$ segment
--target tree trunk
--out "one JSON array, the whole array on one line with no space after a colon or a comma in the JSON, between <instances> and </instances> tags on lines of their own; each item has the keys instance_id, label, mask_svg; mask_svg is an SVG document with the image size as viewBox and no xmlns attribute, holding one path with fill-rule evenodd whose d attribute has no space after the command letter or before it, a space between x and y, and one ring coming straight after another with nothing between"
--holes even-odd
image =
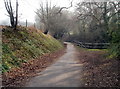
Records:
<instances>
[{"instance_id":1,"label":"tree trunk","mask_svg":"<svg viewBox=\"0 0 120 89\"><path fill-rule=\"evenodd\" d=\"M16 17L15 26L15 30L16 30L18 22L18 0L16 2Z\"/></svg>"},{"instance_id":2,"label":"tree trunk","mask_svg":"<svg viewBox=\"0 0 120 89\"><path fill-rule=\"evenodd\" d=\"M44 34L48 34L48 30L47 28L44 32Z\"/></svg>"}]
</instances>

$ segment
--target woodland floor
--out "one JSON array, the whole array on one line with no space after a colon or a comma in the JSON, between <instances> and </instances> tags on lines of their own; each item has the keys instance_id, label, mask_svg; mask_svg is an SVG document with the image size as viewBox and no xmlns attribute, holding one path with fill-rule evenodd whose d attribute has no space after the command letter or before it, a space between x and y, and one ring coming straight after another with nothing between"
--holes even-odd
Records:
<instances>
[{"instance_id":1,"label":"woodland floor","mask_svg":"<svg viewBox=\"0 0 120 89\"><path fill-rule=\"evenodd\" d=\"M118 60L114 59L105 58L107 57L107 53L106 52L101 50L101 52L99 49L99 51L84 49L80 48L78 53L79 61L79 62L83 64L82 77L83 82L84 80L83 85L85 87L120 87L120 82L118 81L120 77L119 74L119 68L120 62Z\"/></svg>"}]
</instances>

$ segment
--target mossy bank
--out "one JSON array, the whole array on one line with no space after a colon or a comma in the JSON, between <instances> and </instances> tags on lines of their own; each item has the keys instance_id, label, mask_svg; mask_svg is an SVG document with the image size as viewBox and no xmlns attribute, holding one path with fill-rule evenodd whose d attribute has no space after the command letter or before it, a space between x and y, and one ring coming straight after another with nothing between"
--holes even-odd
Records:
<instances>
[{"instance_id":1,"label":"mossy bank","mask_svg":"<svg viewBox=\"0 0 120 89\"><path fill-rule=\"evenodd\" d=\"M2 72L6 72L10 70L11 68L18 67L23 63L27 62L29 60L37 58L44 54L53 52L63 48L63 45L58 41L49 35L46 35L41 32L42 31L37 30L34 28L33 27L29 28L19 26L16 31L9 27L4 27L4 29L2 31Z\"/></svg>"}]
</instances>

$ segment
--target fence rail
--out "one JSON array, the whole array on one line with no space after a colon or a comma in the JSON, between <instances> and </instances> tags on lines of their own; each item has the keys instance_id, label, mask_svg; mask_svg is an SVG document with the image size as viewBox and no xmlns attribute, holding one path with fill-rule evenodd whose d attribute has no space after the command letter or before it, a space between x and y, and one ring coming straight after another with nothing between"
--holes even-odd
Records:
<instances>
[{"instance_id":1,"label":"fence rail","mask_svg":"<svg viewBox=\"0 0 120 89\"><path fill-rule=\"evenodd\" d=\"M83 43L85 42L74 41L74 43L81 47L85 48L94 49L105 49L109 47L110 45L110 43Z\"/></svg>"}]
</instances>

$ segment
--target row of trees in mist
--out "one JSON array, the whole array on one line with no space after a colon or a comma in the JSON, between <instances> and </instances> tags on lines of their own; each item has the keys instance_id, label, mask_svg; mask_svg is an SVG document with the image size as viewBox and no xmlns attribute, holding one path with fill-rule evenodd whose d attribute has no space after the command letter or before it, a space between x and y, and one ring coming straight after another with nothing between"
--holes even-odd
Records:
<instances>
[{"instance_id":1,"label":"row of trees in mist","mask_svg":"<svg viewBox=\"0 0 120 89\"><path fill-rule=\"evenodd\" d=\"M118 2L81 2L77 4L76 12L77 22L76 20L75 26L77 26L78 32L78 38L80 41L99 42L108 42L111 38L110 36L112 31L113 31L118 28L118 23L119 5L120 3Z\"/></svg>"},{"instance_id":2,"label":"row of trees in mist","mask_svg":"<svg viewBox=\"0 0 120 89\"><path fill-rule=\"evenodd\" d=\"M58 39L61 39L67 37L69 38L66 40L76 40L84 42L108 42L112 37L112 32L114 32L114 29L118 29L119 21L118 23L119 13L119 6L120 2L115 2L117 1L111 2L112 1L102 2L77 2L75 9L75 11L71 12L68 10L73 6L72 4L72 0L69 4L71 5L67 7L59 7L55 5L52 5L51 2L46 1L46 3L42 3L41 1L40 8L37 9L36 14L36 22L38 26L39 26L42 31L43 29L45 34L50 33L54 37ZM15 30L18 23L18 1L16 0L16 11L14 14L13 8L11 2L11 0L4 0L5 6L6 9L9 15L10 19L11 26L15 28Z\"/></svg>"},{"instance_id":3,"label":"row of trees in mist","mask_svg":"<svg viewBox=\"0 0 120 89\"><path fill-rule=\"evenodd\" d=\"M108 42L111 38L109 35L111 34L113 26L116 28L118 27L117 22L118 24L118 20L119 2L111 2L107 1L109 2L78 2L75 8L75 10L74 12L70 12L68 7L57 7L56 5L52 6L51 5L49 2L44 3L46 4L41 3L39 8L36 13L37 13L36 21L38 25L39 23L40 28L44 30L46 34L47 33L49 32L56 38L62 38L65 34L70 35L69 39L67 40L77 40L87 42ZM71 5L72 7L72 2ZM69 34L73 34L71 35Z\"/></svg>"}]
</instances>

